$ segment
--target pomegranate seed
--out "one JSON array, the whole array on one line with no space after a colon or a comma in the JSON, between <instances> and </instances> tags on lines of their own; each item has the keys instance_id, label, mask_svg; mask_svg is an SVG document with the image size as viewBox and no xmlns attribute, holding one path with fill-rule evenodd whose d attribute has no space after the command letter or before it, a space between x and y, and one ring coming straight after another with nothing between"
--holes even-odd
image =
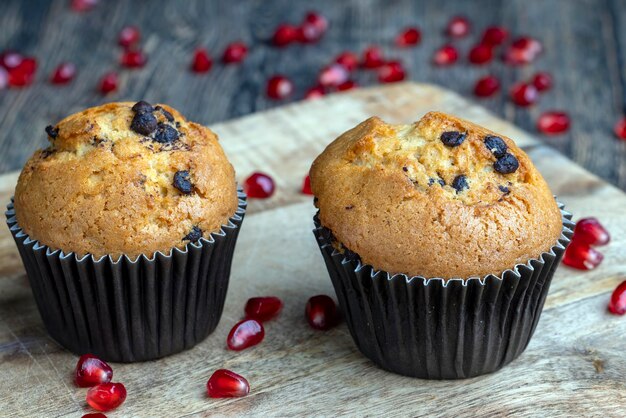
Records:
<instances>
[{"instance_id":1,"label":"pomegranate seed","mask_svg":"<svg viewBox=\"0 0 626 418\"><path fill-rule=\"evenodd\" d=\"M10 86L21 87L29 85L33 82L35 73L37 68L37 63L35 59L31 57L24 57L20 63L15 67L8 70L9 77L8 78L8 82Z\"/></svg>"},{"instance_id":2,"label":"pomegranate seed","mask_svg":"<svg viewBox=\"0 0 626 418\"><path fill-rule=\"evenodd\" d=\"M194 52L191 68L193 72L199 73L203 73L208 72L212 68L213 62L206 49L202 48L197 48Z\"/></svg>"},{"instance_id":3,"label":"pomegranate seed","mask_svg":"<svg viewBox=\"0 0 626 418\"><path fill-rule=\"evenodd\" d=\"M456 16L451 19L448 23L446 28L446 32L448 36L460 38L465 36L469 33L470 29L470 23L468 19L462 16Z\"/></svg>"},{"instance_id":4,"label":"pomegranate seed","mask_svg":"<svg viewBox=\"0 0 626 418\"><path fill-rule=\"evenodd\" d=\"M456 62L458 58L458 54L457 50L454 46L450 45L445 45L436 51L433 57L433 61L436 65L443 66L450 65Z\"/></svg>"},{"instance_id":5,"label":"pomegranate seed","mask_svg":"<svg viewBox=\"0 0 626 418\"><path fill-rule=\"evenodd\" d=\"M405 79L406 74L404 69L402 65L399 61L389 61L379 68L378 73L378 78L379 82L384 83L388 83L401 81Z\"/></svg>"},{"instance_id":6,"label":"pomegranate seed","mask_svg":"<svg viewBox=\"0 0 626 418\"><path fill-rule=\"evenodd\" d=\"M99 89L102 94L107 94L116 90L118 86L118 78L117 74L113 72L109 72L104 75L101 80Z\"/></svg>"},{"instance_id":7,"label":"pomegranate seed","mask_svg":"<svg viewBox=\"0 0 626 418\"><path fill-rule=\"evenodd\" d=\"M0 63L5 69L10 70L20 65L24 58L21 54L11 51L7 51L1 54Z\"/></svg>"},{"instance_id":8,"label":"pomegranate seed","mask_svg":"<svg viewBox=\"0 0 626 418\"><path fill-rule=\"evenodd\" d=\"M349 79L349 73L347 69L343 66L338 64L332 64L326 67L319 73L318 78L318 82L321 86L328 87L335 87L345 82Z\"/></svg>"},{"instance_id":9,"label":"pomegranate seed","mask_svg":"<svg viewBox=\"0 0 626 418\"><path fill-rule=\"evenodd\" d=\"M65 84L71 81L75 77L76 73L76 66L72 63L66 62L68 63L62 63L57 67L53 73L50 81L54 84Z\"/></svg>"},{"instance_id":10,"label":"pomegranate seed","mask_svg":"<svg viewBox=\"0 0 626 418\"><path fill-rule=\"evenodd\" d=\"M570 119L567 113L558 111L548 111L541 114L538 120L537 125L537 129L541 132L547 135L555 135L560 134L565 132L569 129L570 123Z\"/></svg>"},{"instance_id":11,"label":"pomegranate seed","mask_svg":"<svg viewBox=\"0 0 626 418\"><path fill-rule=\"evenodd\" d=\"M510 93L510 96L513 102L519 106L529 106L533 104L537 101L538 97L538 92L536 88L531 84L522 83L518 83L512 86Z\"/></svg>"},{"instance_id":12,"label":"pomegranate seed","mask_svg":"<svg viewBox=\"0 0 626 418\"><path fill-rule=\"evenodd\" d=\"M273 180L269 175L259 172L255 172L245 180L244 185L244 190L248 197L255 198L268 198L274 194L275 188L275 184Z\"/></svg>"},{"instance_id":13,"label":"pomegranate seed","mask_svg":"<svg viewBox=\"0 0 626 418\"><path fill-rule=\"evenodd\" d=\"M347 80L347 81L341 84L336 87L338 91L345 91L353 89L358 87L358 83L352 80Z\"/></svg>"},{"instance_id":14,"label":"pomegranate seed","mask_svg":"<svg viewBox=\"0 0 626 418\"><path fill-rule=\"evenodd\" d=\"M124 402L127 395L127 391L122 383L112 383L102 383L89 389L87 393L87 403L93 408L99 411L108 411L116 408Z\"/></svg>"},{"instance_id":15,"label":"pomegranate seed","mask_svg":"<svg viewBox=\"0 0 626 418\"><path fill-rule=\"evenodd\" d=\"M376 46L371 46L366 48L363 55L362 67L371 69L374 68L378 68L383 65L384 61L382 52L380 48Z\"/></svg>"},{"instance_id":16,"label":"pomegranate seed","mask_svg":"<svg viewBox=\"0 0 626 418\"><path fill-rule=\"evenodd\" d=\"M4 67L0 67L0 90L1 90L5 89L8 85L9 75L7 71Z\"/></svg>"},{"instance_id":17,"label":"pomegranate seed","mask_svg":"<svg viewBox=\"0 0 626 418\"><path fill-rule=\"evenodd\" d=\"M285 99L292 94L294 87L292 82L287 78L281 75L275 75L268 80L267 85L266 91L269 98L277 100Z\"/></svg>"},{"instance_id":18,"label":"pomegranate seed","mask_svg":"<svg viewBox=\"0 0 626 418\"><path fill-rule=\"evenodd\" d=\"M528 37L522 37L515 40L506 50L503 57L505 62L511 65L518 65L530 63L536 59L543 49L542 44L536 39Z\"/></svg>"},{"instance_id":19,"label":"pomegranate seed","mask_svg":"<svg viewBox=\"0 0 626 418\"><path fill-rule=\"evenodd\" d=\"M495 76L489 75L478 80L475 85L474 90L474 94L479 97L487 97L491 96L497 92L500 88L500 82Z\"/></svg>"},{"instance_id":20,"label":"pomegranate seed","mask_svg":"<svg viewBox=\"0 0 626 418\"><path fill-rule=\"evenodd\" d=\"M500 45L505 42L509 35L508 31L504 28L500 26L493 26L486 28L481 39L481 43L492 46L496 46Z\"/></svg>"},{"instance_id":21,"label":"pomegranate seed","mask_svg":"<svg viewBox=\"0 0 626 418\"><path fill-rule=\"evenodd\" d=\"M581 219L576 224L573 239L579 243L582 243L593 246L600 246L608 244L610 241L610 235L597 218L590 217Z\"/></svg>"},{"instance_id":22,"label":"pomegranate seed","mask_svg":"<svg viewBox=\"0 0 626 418\"><path fill-rule=\"evenodd\" d=\"M92 9L97 5L98 1L99 0L72 0L71 3L71 8L73 11L80 12L84 12L88 11Z\"/></svg>"},{"instance_id":23,"label":"pomegranate seed","mask_svg":"<svg viewBox=\"0 0 626 418\"><path fill-rule=\"evenodd\" d=\"M310 298L306 304L305 315L308 322L311 327L318 330L326 330L331 328L338 324L339 320L339 315L337 307L333 299L326 295L318 295Z\"/></svg>"},{"instance_id":24,"label":"pomegranate seed","mask_svg":"<svg viewBox=\"0 0 626 418\"><path fill-rule=\"evenodd\" d=\"M134 26L126 26L120 31L118 39L118 44L123 47L127 48L137 43L141 36L140 32L138 28Z\"/></svg>"},{"instance_id":25,"label":"pomegranate seed","mask_svg":"<svg viewBox=\"0 0 626 418\"><path fill-rule=\"evenodd\" d=\"M491 61L493 56L491 47L485 44L480 44L475 46L470 50L469 55L469 61L474 64L482 64L487 63Z\"/></svg>"},{"instance_id":26,"label":"pomegranate seed","mask_svg":"<svg viewBox=\"0 0 626 418\"><path fill-rule=\"evenodd\" d=\"M626 312L626 281L624 281L616 287L611 296L610 301L608 307L608 311L616 315L624 315Z\"/></svg>"},{"instance_id":27,"label":"pomegranate seed","mask_svg":"<svg viewBox=\"0 0 626 418\"><path fill-rule=\"evenodd\" d=\"M243 377L229 370L223 369L219 369L214 372L207 382L207 395L212 398L219 398L242 397L249 394L250 388L248 381Z\"/></svg>"},{"instance_id":28,"label":"pomegranate seed","mask_svg":"<svg viewBox=\"0 0 626 418\"><path fill-rule=\"evenodd\" d=\"M84 354L78 360L75 371L75 382L78 387L88 387L103 383L107 383L111 381L113 373L112 369L106 362L91 354Z\"/></svg>"},{"instance_id":29,"label":"pomegranate seed","mask_svg":"<svg viewBox=\"0 0 626 418\"><path fill-rule=\"evenodd\" d=\"M315 11L309 11L305 16L303 23L308 24L314 26L323 34L328 28L328 22L326 18L322 15Z\"/></svg>"},{"instance_id":30,"label":"pomegranate seed","mask_svg":"<svg viewBox=\"0 0 626 418\"><path fill-rule=\"evenodd\" d=\"M140 68L144 66L147 62L147 58L143 52L139 50L128 50L123 53L120 60L121 65L128 68Z\"/></svg>"},{"instance_id":31,"label":"pomegranate seed","mask_svg":"<svg viewBox=\"0 0 626 418\"><path fill-rule=\"evenodd\" d=\"M276 46L283 47L298 40L299 36L300 36L298 28L292 25L288 24L283 24L278 26L272 38L272 43Z\"/></svg>"},{"instance_id":32,"label":"pomegranate seed","mask_svg":"<svg viewBox=\"0 0 626 418\"><path fill-rule=\"evenodd\" d=\"M304 20L298 29L298 41L305 43L317 42L323 35L327 29L328 25L328 22L325 17L316 12L308 12L306 15Z\"/></svg>"},{"instance_id":33,"label":"pomegranate seed","mask_svg":"<svg viewBox=\"0 0 626 418\"><path fill-rule=\"evenodd\" d=\"M233 326L227 338L227 345L230 350L239 351L258 344L263 340L265 333L264 329L261 323L255 319L244 319Z\"/></svg>"},{"instance_id":34,"label":"pomegranate seed","mask_svg":"<svg viewBox=\"0 0 626 418\"><path fill-rule=\"evenodd\" d=\"M223 63L238 63L244 60L248 53L248 49L245 43L241 42L233 42L228 45L225 50L222 59Z\"/></svg>"},{"instance_id":35,"label":"pomegranate seed","mask_svg":"<svg viewBox=\"0 0 626 418\"><path fill-rule=\"evenodd\" d=\"M600 252L589 246L583 243L580 243L573 239L572 241L566 250L562 260L564 264L573 268L583 270L590 270L598 266L603 261L603 256Z\"/></svg>"},{"instance_id":36,"label":"pomegranate seed","mask_svg":"<svg viewBox=\"0 0 626 418\"><path fill-rule=\"evenodd\" d=\"M325 90L323 86L316 86L307 90L304 96L305 99L316 99L320 98L325 95Z\"/></svg>"},{"instance_id":37,"label":"pomegranate seed","mask_svg":"<svg viewBox=\"0 0 626 418\"><path fill-rule=\"evenodd\" d=\"M614 126L614 132L617 137L623 140L626 140L626 117L622 118L623 119L618 120Z\"/></svg>"},{"instance_id":38,"label":"pomegranate seed","mask_svg":"<svg viewBox=\"0 0 626 418\"><path fill-rule=\"evenodd\" d=\"M335 60L335 62L341 65L349 71L352 71L358 68L358 56L354 53L346 51L340 54Z\"/></svg>"},{"instance_id":39,"label":"pomegranate seed","mask_svg":"<svg viewBox=\"0 0 626 418\"><path fill-rule=\"evenodd\" d=\"M395 44L400 47L405 47L417 45L421 40L421 33L418 28L412 27L408 27L410 28L406 28L396 36L395 40Z\"/></svg>"},{"instance_id":40,"label":"pomegranate seed","mask_svg":"<svg viewBox=\"0 0 626 418\"><path fill-rule=\"evenodd\" d=\"M265 322L274 318L279 314L283 307L283 302L277 297L270 296L266 297L254 297L249 299L246 304L245 309L246 318L254 319L260 322Z\"/></svg>"},{"instance_id":41,"label":"pomegranate seed","mask_svg":"<svg viewBox=\"0 0 626 418\"><path fill-rule=\"evenodd\" d=\"M97 412L99 413L90 413L82 415L82 417L80 418L107 418L105 414L101 413Z\"/></svg>"},{"instance_id":42,"label":"pomegranate seed","mask_svg":"<svg viewBox=\"0 0 626 418\"><path fill-rule=\"evenodd\" d=\"M301 189L301 193L307 195L313 195L310 182L310 176L308 175L306 175L304 179L303 184Z\"/></svg>"},{"instance_id":43,"label":"pomegranate seed","mask_svg":"<svg viewBox=\"0 0 626 418\"><path fill-rule=\"evenodd\" d=\"M549 73L545 72L540 72L535 74L532 80L532 83L540 93L541 92L548 90L552 87L553 83L552 77Z\"/></svg>"}]
</instances>

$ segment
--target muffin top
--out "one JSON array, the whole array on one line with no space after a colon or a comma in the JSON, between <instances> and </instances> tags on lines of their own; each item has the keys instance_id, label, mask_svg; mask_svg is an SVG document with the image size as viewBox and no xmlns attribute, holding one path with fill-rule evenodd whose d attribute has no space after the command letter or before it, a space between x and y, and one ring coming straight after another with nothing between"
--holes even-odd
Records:
<instances>
[{"instance_id":1,"label":"muffin top","mask_svg":"<svg viewBox=\"0 0 626 418\"><path fill-rule=\"evenodd\" d=\"M97 257L109 254L115 257L125 254L132 258L142 254L150 256L157 251L166 252L175 247L182 247L220 229L236 211L238 202L234 170L224 153L215 134L207 128L187 120L175 110L165 105L154 106L142 101L137 103L111 103L88 109L65 118L55 126L46 127L50 146L35 153L22 170L15 192L15 208L18 224L30 237L52 248L83 255L89 253Z\"/></svg>"},{"instance_id":2,"label":"muffin top","mask_svg":"<svg viewBox=\"0 0 626 418\"><path fill-rule=\"evenodd\" d=\"M314 162L310 172L312 190L315 196L321 224L332 232L338 243L359 255L362 261L379 270L429 278L464 278L496 274L537 257L556 243L562 231L561 213L545 181L524 152L510 139L467 121L438 112L430 112L413 125L391 125L374 116L343 134L328 146Z\"/></svg>"}]
</instances>

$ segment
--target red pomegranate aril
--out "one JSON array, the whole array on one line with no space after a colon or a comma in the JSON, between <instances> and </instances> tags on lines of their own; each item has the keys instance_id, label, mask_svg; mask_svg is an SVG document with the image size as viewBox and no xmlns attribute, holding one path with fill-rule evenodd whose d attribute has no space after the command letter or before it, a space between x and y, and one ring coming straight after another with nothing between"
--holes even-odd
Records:
<instances>
[{"instance_id":1,"label":"red pomegranate aril","mask_svg":"<svg viewBox=\"0 0 626 418\"><path fill-rule=\"evenodd\" d=\"M513 102L519 106L527 107L533 104L537 101L538 97L538 92L536 88L531 84L522 83L518 83L513 85L510 92L510 96Z\"/></svg>"},{"instance_id":2,"label":"red pomegranate aril","mask_svg":"<svg viewBox=\"0 0 626 418\"><path fill-rule=\"evenodd\" d=\"M15 67L8 70L8 85L16 87L21 87L29 85L33 82L35 73L37 68L37 63L35 59L31 57L24 57L20 63Z\"/></svg>"},{"instance_id":3,"label":"red pomegranate aril","mask_svg":"<svg viewBox=\"0 0 626 418\"><path fill-rule=\"evenodd\" d=\"M614 133L619 139L626 140L626 117L622 118L622 119L618 120L614 126Z\"/></svg>"},{"instance_id":4,"label":"red pomegranate aril","mask_svg":"<svg viewBox=\"0 0 626 418\"><path fill-rule=\"evenodd\" d=\"M65 84L71 81L75 77L76 73L76 66L72 63L66 62L68 63L61 63L54 71L50 80L54 84Z\"/></svg>"},{"instance_id":5,"label":"red pomegranate aril","mask_svg":"<svg viewBox=\"0 0 626 418\"><path fill-rule=\"evenodd\" d=\"M406 28L396 36L395 40L395 44L400 47L407 47L416 45L420 43L421 39L421 33L418 28L414 27Z\"/></svg>"},{"instance_id":6,"label":"red pomegranate aril","mask_svg":"<svg viewBox=\"0 0 626 418\"><path fill-rule=\"evenodd\" d=\"M86 399L88 404L93 408L99 411L108 411L116 408L122 404L125 400L127 395L127 391L122 383L103 383L93 387L88 390Z\"/></svg>"},{"instance_id":7,"label":"red pomegranate aril","mask_svg":"<svg viewBox=\"0 0 626 418\"><path fill-rule=\"evenodd\" d=\"M350 52L346 51L337 56L335 60L336 63L341 65L349 71L357 70L359 64L359 60L357 54Z\"/></svg>"},{"instance_id":8,"label":"red pomegranate aril","mask_svg":"<svg viewBox=\"0 0 626 418\"><path fill-rule=\"evenodd\" d=\"M378 78L379 82L383 83L387 83L398 82L404 80L406 76L406 73L402 65L399 61L390 61L381 66L378 70Z\"/></svg>"},{"instance_id":9,"label":"red pomegranate aril","mask_svg":"<svg viewBox=\"0 0 626 418\"><path fill-rule=\"evenodd\" d=\"M294 42L298 40L300 35L298 27L288 24L282 24L277 27L272 37L272 43L276 46L283 47Z\"/></svg>"},{"instance_id":10,"label":"red pomegranate aril","mask_svg":"<svg viewBox=\"0 0 626 418\"><path fill-rule=\"evenodd\" d=\"M71 3L71 9L77 12L85 12L90 10L94 8L97 4L99 0L72 0Z\"/></svg>"},{"instance_id":11,"label":"red pomegranate aril","mask_svg":"<svg viewBox=\"0 0 626 418\"><path fill-rule=\"evenodd\" d=\"M107 94L116 90L118 86L118 78L117 74L113 72L109 72L104 75L100 81L99 89L102 94Z\"/></svg>"},{"instance_id":12,"label":"red pomegranate aril","mask_svg":"<svg viewBox=\"0 0 626 418\"><path fill-rule=\"evenodd\" d=\"M298 30L298 41L305 43L310 43L318 41L326 31L328 27L328 22L325 17L316 12L308 12Z\"/></svg>"},{"instance_id":13,"label":"red pomegranate aril","mask_svg":"<svg viewBox=\"0 0 626 418\"><path fill-rule=\"evenodd\" d=\"M260 322L255 319L244 319L233 326L227 338L227 345L230 350L239 351L258 344L263 340L265 333L263 326Z\"/></svg>"},{"instance_id":14,"label":"red pomegranate aril","mask_svg":"<svg viewBox=\"0 0 626 418\"><path fill-rule=\"evenodd\" d=\"M618 315L622 315L626 314L626 281L624 281L616 287L611 296L608 306L608 310L613 314Z\"/></svg>"},{"instance_id":15,"label":"red pomegranate aril","mask_svg":"<svg viewBox=\"0 0 626 418\"><path fill-rule=\"evenodd\" d=\"M326 295L318 295L310 298L306 304L305 315L308 322L311 327L318 330L327 330L338 324L339 320L339 313L336 304L333 299Z\"/></svg>"},{"instance_id":16,"label":"red pomegranate aril","mask_svg":"<svg viewBox=\"0 0 626 418\"><path fill-rule=\"evenodd\" d=\"M5 69L10 70L20 65L24 58L21 54L13 51L6 51L2 53L0 59L0 63Z\"/></svg>"},{"instance_id":17,"label":"red pomegranate aril","mask_svg":"<svg viewBox=\"0 0 626 418\"><path fill-rule=\"evenodd\" d=\"M88 387L103 383L107 383L111 381L113 374L112 368L104 361L91 354L83 354L78 361L75 370L75 382L78 387Z\"/></svg>"},{"instance_id":18,"label":"red pomegranate aril","mask_svg":"<svg viewBox=\"0 0 626 418\"><path fill-rule=\"evenodd\" d=\"M270 78L267 83L267 89L266 87L267 96L272 99L279 100L284 99L290 96L293 92L294 88L293 83L289 79L284 76L280 75L275 75Z\"/></svg>"},{"instance_id":19,"label":"red pomegranate aril","mask_svg":"<svg viewBox=\"0 0 626 418\"><path fill-rule=\"evenodd\" d=\"M90 413L82 415L82 417L80 418L107 418L105 414L99 412L97 413Z\"/></svg>"},{"instance_id":20,"label":"red pomegranate aril","mask_svg":"<svg viewBox=\"0 0 626 418\"><path fill-rule=\"evenodd\" d=\"M549 73L545 72L540 72L533 75L532 83L540 93L541 92L548 90L552 87L553 83L552 77Z\"/></svg>"},{"instance_id":21,"label":"red pomegranate aril","mask_svg":"<svg viewBox=\"0 0 626 418\"><path fill-rule=\"evenodd\" d=\"M504 28L500 26L493 26L486 28L481 39L481 43L492 46L496 46L500 45L506 41L509 35L508 31Z\"/></svg>"},{"instance_id":22,"label":"red pomegranate aril","mask_svg":"<svg viewBox=\"0 0 626 418\"><path fill-rule=\"evenodd\" d=\"M448 23L446 29L446 34L449 36L458 38L466 36L470 30L470 23L468 19L462 16L456 16L451 19Z\"/></svg>"},{"instance_id":23,"label":"red pomegranate aril","mask_svg":"<svg viewBox=\"0 0 626 418\"><path fill-rule=\"evenodd\" d=\"M354 89L358 87L358 83L353 80L348 80L335 87L339 91L345 91Z\"/></svg>"},{"instance_id":24,"label":"red pomegranate aril","mask_svg":"<svg viewBox=\"0 0 626 418\"><path fill-rule=\"evenodd\" d=\"M369 69L378 68L383 65L384 61L382 52L380 48L376 46L371 46L366 48L363 54L362 66Z\"/></svg>"},{"instance_id":25,"label":"red pomegranate aril","mask_svg":"<svg viewBox=\"0 0 626 418\"><path fill-rule=\"evenodd\" d=\"M339 64L332 64L322 69L318 76L318 82L321 86L328 87L335 87L345 82L349 79L349 73L347 69L343 66Z\"/></svg>"},{"instance_id":26,"label":"red pomegranate aril","mask_svg":"<svg viewBox=\"0 0 626 418\"><path fill-rule=\"evenodd\" d=\"M302 187L301 189L301 193L307 195L313 195L312 188L311 190L310 176L308 175L306 175L303 181Z\"/></svg>"},{"instance_id":27,"label":"red pomegranate aril","mask_svg":"<svg viewBox=\"0 0 626 418\"><path fill-rule=\"evenodd\" d=\"M589 217L580 219L576 224L574 231L574 235L573 240L579 243L582 243L593 246L600 246L608 244L610 241L610 234L599 221L596 217Z\"/></svg>"},{"instance_id":28,"label":"red pomegranate aril","mask_svg":"<svg viewBox=\"0 0 626 418\"><path fill-rule=\"evenodd\" d=\"M536 39L528 37L522 37L517 39L510 45L506 49L503 57L505 62L512 65L520 65L529 63L535 60L540 53L542 52L543 48L542 44Z\"/></svg>"},{"instance_id":29,"label":"red pomegranate aril","mask_svg":"<svg viewBox=\"0 0 626 418\"><path fill-rule=\"evenodd\" d=\"M127 50L122 54L120 62L123 67L130 68L140 68L144 66L147 61L147 57L142 51L138 50Z\"/></svg>"},{"instance_id":30,"label":"red pomegranate aril","mask_svg":"<svg viewBox=\"0 0 626 418\"><path fill-rule=\"evenodd\" d=\"M475 85L474 90L474 94L479 97L489 97L499 91L500 87L500 83L498 79L492 75L488 75L478 80Z\"/></svg>"},{"instance_id":31,"label":"red pomegranate aril","mask_svg":"<svg viewBox=\"0 0 626 418\"><path fill-rule=\"evenodd\" d=\"M458 60L458 51L454 46L450 45L444 45L444 46L435 51L433 58L433 63L439 66L445 66L453 64Z\"/></svg>"},{"instance_id":32,"label":"red pomegranate aril","mask_svg":"<svg viewBox=\"0 0 626 418\"><path fill-rule=\"evenodd\" d=\"M323 34L328 28L328 20L324 16L319 13L315 11L309 11L305 16L303 24L311 25L315 27Z\"/></svg>"},{"instance_id":33,"label":"red pomegranate aril","mask_svg":"<svg viewBox=\"0 0 626 418\"><path fill-rule=\"evenodd\" d=\"M470 50L469 55L469 61L474 64L483 64L487 63L491 61L493 56L492 47L485 44L480 44L475 46Z\"/></svg>"},{"instance_id":34,"label":"red pomegranate aril","mask_svg":"<svg viewBox=\"0 0 626 418\"><path fill-rule=\"evenodd\" d=\"M306 99L316 99L320 98L326 94L323 86L315 86L310 88L305 92L304 97Z\"/></svg>"},{"instance_id":35,"label":"red pomegranate aril","mask_svg":"<svg viewBox=\"0 0 626 418\"><path fill-rule=\"evenodd\" d=\"M546 111L540 115L537 124L537 129L541 132L547 135L557 135L565 132L569 129L570 123L570 119L567 113L559 111Z\"/></svg>"},{"instance_id":36,"label":"red pomegranate aril","mask_svg":"<svg viewBox=\"0 0 626 418\"><path fill-rule=\"evenodd\" d=\"M244 60L247 55L248 51L247 45L242 42L233 42L226 46L222 59L223 63L238 63Z\"/></svg>"},{"instance_id":37,"label":"red pomegranate aril","mask_svg":"<svg viewBox=\"0 0 626 418\"><path fill-rule=\"evenodd\" d=\"M260 322L265 322L277 317L283 307L283 303L280 298L272 296L265 297L254 297L249 299L246 304L245 309L246 318L254 319Z\"/></svg>"},{"instance_id":38,"label":"red pomegranate aril","mask_svg":"<svg viewBox=\"0 0 626 418\"><path fill-rule=\"evenodd\" d=\"M226 369L219 369L214 372L207 382L207 395L212 398L223 398L242 397L248 395L250 391L250 387L248 381L240 375Z\"/></svg>"},{"instance_id":39,"label":"red pomegranate aril","mask_svg":"<svg viewBox=\"0 0 626 418\"><path fill-rule=\"evenodd\" d=\"M246 179L243 186L244 190L248 197L253 198L268 198L274 194L275 188L275 184L273 179L269 175L259 172L254 173Z\"/></svg>"},{"instance_id":40,"label":"red pomegranate aril","mask_svg":"<svg viewBox=\"0 0 626 418\"><path fill-rule=\"evenodd\" d=\"M573 239L566 250L562 260L564 264L570 267L581 270L591 270L598 266L603 261L603 255L598 251L586 244L580 243Z\"/></svg>"},{"instance_id":41,"label":"red pomegranate aril","mask_svg":"<svg viewBox=\"0 0 626 418\"><path fill-rule=\"evenodd\" d=\"M141 34L138 28L134 26L126 26L120 31L118 39L118 44L123 47L127 48L135 44L140 40Z\"/></svg>"},{"instance_id":42,"label":"red pomegranate aril","mask_svg":"<svg viewBox=\"0 0 626 418\"><path fill-rule=\"evenodd\" d=\"M208 72L212 68L213 62L207 50L203 48L198 48L194 51L194 55L191 67L194 72L199 73L203 73Z\"/></svg>"}]
</instances>

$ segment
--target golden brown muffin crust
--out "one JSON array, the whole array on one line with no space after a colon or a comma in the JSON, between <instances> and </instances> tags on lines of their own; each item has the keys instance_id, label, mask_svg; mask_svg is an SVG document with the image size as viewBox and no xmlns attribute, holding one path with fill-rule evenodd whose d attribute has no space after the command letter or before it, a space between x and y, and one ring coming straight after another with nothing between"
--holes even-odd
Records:
<instances>
[{"instance_id":1,"label":"golden brown muffin crust","mask_svg":"<svg viewBox=\"0 0 626 418\"><path fill-rule=\"evenodd\" d=\"M413 125L389 125L374 116L338 137L313 163L310 174L312 190L316 198L321 224L331 230L341 244L358 254L365 263L384 271L424 277L461 278L498 274L546 251L558 241L562 227L560 211L545 181L524 152L510 139L467 121L438 112L430 112ZM484 143L488 135L501 138L520 166L513 172L503 174L493 167L498 159ZM459 146L446 146L440 138L445 131L466 134Z\"/></svg>"},{"instance_id":2,"label":"golden brown muffin crust","mask_svg":"<svg viewBox=\"0 0 626 418\"><path fill-rule=\"evenodd\" d=\"M183 247L190 241L198 240L198 227L204 237L219 229L235 212L238 203L234 171L212 130L188 121L177 111L165 105L155 106L152 112L159 127L149 135L137 133L130 128L136 113L132 102L107 104L82 111L66 118L53 127L47 128L51 146L34 154L22 170L15 192L15 207L18 224L31 237L52 248L81 255L90 253L97 257L108 254L135 257L140 254L150 255L156 251L166 252L175 247Z\"/></svg>"}]
</instances>

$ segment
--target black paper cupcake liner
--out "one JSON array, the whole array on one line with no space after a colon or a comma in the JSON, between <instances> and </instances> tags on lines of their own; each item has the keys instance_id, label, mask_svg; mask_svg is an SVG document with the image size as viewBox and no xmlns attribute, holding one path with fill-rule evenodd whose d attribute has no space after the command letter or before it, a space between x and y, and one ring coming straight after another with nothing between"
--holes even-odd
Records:
<instances>
[{"instance_id":1,"label":"black paper cupcake liner","mask_svg":"<svg viewBox=\"0 0 626 418\"><path fill-rule=\"evenodd\" d=\"M564 210L559 202L563 225L562 233L556 244L548 251L497 276L489 275L481 278L453 279L445 281L439 278L409 277L402 274L392 275L362 263L357 255L349 251L339 252L332 244L332 232L320 225L318 215L314 216L315 234L349 330L359 350L381 368L402 375L428 379L456 379L472 377L496 371L516 358L525 350L536 328L553 276L573 233L572 215Z\"/></svg>"},{"instance_id":2,"label":"black paper cupcake liner","mask_svg":"<svg viewBox=\"0 0 626 418\"><path fill-rule=\"evenodd\" d=\"M78 355L92 353L107 361L130 362L151 360L189 349L207 337L216 327L221 317L227 291L234 248L247 206L245 193L238 190L238 207L235 213L220 230L182 249L174 248L167 253L157 252L150 256L142 255L133 260L124 255L117 259L107 256L97 259L89 254L82 257L50 248L29 237L18 225L12 200L6 213L7 223L16 243L30 282L34 297L47 331L59 344Z\"/></svg>"}]
</instances>

